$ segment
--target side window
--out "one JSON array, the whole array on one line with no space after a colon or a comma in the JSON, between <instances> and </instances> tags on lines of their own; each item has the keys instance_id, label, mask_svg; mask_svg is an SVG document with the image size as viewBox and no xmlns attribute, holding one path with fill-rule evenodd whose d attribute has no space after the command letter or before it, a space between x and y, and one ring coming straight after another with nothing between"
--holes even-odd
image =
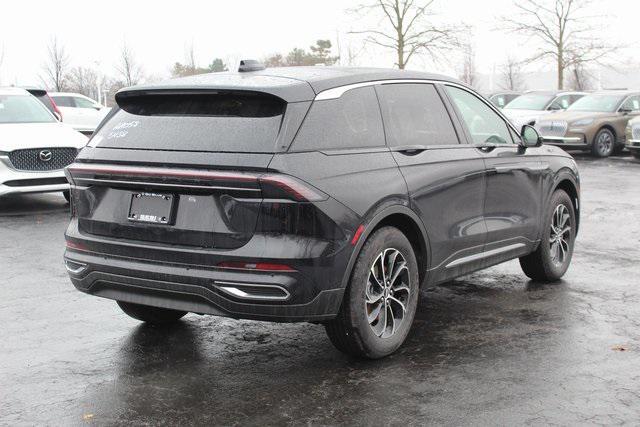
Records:
<instances>
[{"instance_id":1,"label":"side window","mask_svg":"<svg viewBox=\"0 0 640 427\"><path fill-rule=\"evenodd\" d=\"M453 124L440 97L432 84L386 84L376 88L380 98L388 144L392 147L415 145L451 145L459 143Z\"/></svg>"},{"instance_id":2,"label":"side window","mask_svg":"<svg viewBox=\"0 0 640 427\"><path fill-rule=\"evenodd\" d=\"M314 101L292 146L292 151L307 151L327 149L356 148L382 147L385 145L384 134L378 101L373 87L363 87L347 91L340 98L326 100Z\"/></svg>"},{"instance_id":3,"label":"side window","mask_svg":"<svg viewBox=\"0 0 640 427\"><path fill-rule=\"evenodd\" d=\"M640 110L640 96L633 96L629 98L625 101L625 102L621 108L621 110L625 110L635 112L639 112Z\"/></svg>"},{"instance_id":4,"label":"side window","mask_svg":"<svg viewBox=\"0 0 640 427\"><path fill-rule=\"evenodd\" d=\"M548 110L562 110L566 109L570 106L572 102L571 99L571 95L566 95L558 97L554 100L548 108Z\"/></svg>"},{"instance_id":5,"label":"side window","mask_svg":"<svg viewBox=\"0 0 640 427\"><path fill-rule=\"evenodd\" d=\"M513 142L508 126L502 118L486 104L476 96L465 90L450 86L446 86L446 89L460 113L472 138L474 144L490 143L507 144Z\"/></svg>"},{"instance_id":6,"label":"side window","mask_svg":"<svg viewBox=\"0 0 640 427\"><path fill-rule=\"evenodd\" d=\"M571 104L572 104L584 96L585 95L579 94L575 94L570 96L570 100Z\"/></svg>"},{"instance_id":7,"label":"side window","mask_svg":"<svg viewBox=\"0 0 640 427\"><path fill-rule=\"evenodd\" d=\"M68 96L54 96L53 99L57 106L62 107L75 107L75 104L73 98Z\"/></svg>"},{"instance_id":8,"label":"side window","mask_svg":"<svg viewBox=\"0 0 640 427\"><path fill-rule=\"evenodd\" d=\"M95 107L94 103L84 98L76 97L72 98L74 99L76 107L81 108L94 109Z\"/></svg>"}]
</instances>

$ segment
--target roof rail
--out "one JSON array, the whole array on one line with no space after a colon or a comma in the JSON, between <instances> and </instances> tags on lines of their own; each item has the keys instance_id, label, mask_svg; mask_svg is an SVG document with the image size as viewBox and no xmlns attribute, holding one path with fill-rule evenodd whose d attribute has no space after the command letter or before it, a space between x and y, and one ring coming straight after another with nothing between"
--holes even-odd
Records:
<instances>
[{"instance_id":1,"label":"roof rail","mask_svg":"<svg viewBox=\"0 0 640 427\"><path fill-rule=\"evenodd\" d=\"M266 68L263 64L256 60L241 60L239 65L238 72L243 72L258 71L263 70Z\"/></svg>"}]
</instances>

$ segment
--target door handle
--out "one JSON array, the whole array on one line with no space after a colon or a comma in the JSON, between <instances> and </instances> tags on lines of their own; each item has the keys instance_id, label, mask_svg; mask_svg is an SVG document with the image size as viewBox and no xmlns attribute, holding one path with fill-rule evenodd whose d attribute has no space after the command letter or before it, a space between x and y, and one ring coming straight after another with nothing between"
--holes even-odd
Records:
<instances>
[{"instance_id":1,"label":"door handle","mask_svg":"<svg viewBox=\"0 0 640 427\"><path fill-rule=\"evenodd\" d=\"M475 148L483 152L487 153L493 151L497 146L496 144L490 143L484 143L480 144L475 144L474 147Z\"/></svg>"},{"instance_id":2,"label":"door handle","mask_svg":"<svg viewBox=\"0 0 640 427\"><path fill-rule=\"evenodd\" d=\"M394 147L391 151L398 152L404 155L411 156L419 154L424 151L428 149L428 147L423 145L406 145L408 146L404 146Z\"/></svg>"}]
</instances>

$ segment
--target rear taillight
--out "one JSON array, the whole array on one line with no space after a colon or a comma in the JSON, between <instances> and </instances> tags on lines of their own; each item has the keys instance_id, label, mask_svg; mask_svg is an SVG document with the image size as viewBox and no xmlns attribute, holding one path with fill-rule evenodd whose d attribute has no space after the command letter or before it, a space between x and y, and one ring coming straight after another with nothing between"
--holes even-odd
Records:
<instances>
[{"instance_id":1,"label":"rear taillight","mask_svg":"<svg viewBox=\"0 0 640 427\"><path fill-rule=\"evenodd\" d=\"M84 251L88 250L87 249L82 243L76 242L70 240L66 240L66 247L69 249Z\"/></svg>"},{"instance_id":2,"label":"rear taillight","mask_svg":"<svg viewBox=\"0 0 640 427\"><path fill-rule=\"evenodd\" d=\"M291 267L287 265L274 263L270 263L258 262L259 263L243 262L231 261L229 262L222 262L216 265L218 268L231 269L237 269L257 271L276 272L292 272L297 271Z\"/></svg>"},{"instance_id":3,"label":"rear taillight","mask_svg":"<svg viewBox=\"0 0 640 427\"><path fill-rule=\"evenodd\" d=\"M314 202L327 200L328 196L319 190L304 182L289 175L218 171L148 167L109 165L102 165L75 163L67 168L67 175L70 182L76 179L80 180L84 177L91 178L97 176L117 176L120 181L122 176L138 178L143 177L152 179L156 177L163 181L167 179L209 181L218 183L223 181L231 184L235 182L246 184L256 183L260 185L264 199L289 199L301 202Z\"/></svg>"},{"instance_id":4,"label":"rear taillight","mask_svg":"<svg viewBox=\"0 0 640 427\"><path fill-rule=\"evenodd\" d=\"M284 195L297 201L315 202L320 201L327 200L328 196L320 191L301 181L290 176L273 174L274 175L264 175L259 177L261 188L265 198L278 198Z\"/></svg>"}]
</instances>

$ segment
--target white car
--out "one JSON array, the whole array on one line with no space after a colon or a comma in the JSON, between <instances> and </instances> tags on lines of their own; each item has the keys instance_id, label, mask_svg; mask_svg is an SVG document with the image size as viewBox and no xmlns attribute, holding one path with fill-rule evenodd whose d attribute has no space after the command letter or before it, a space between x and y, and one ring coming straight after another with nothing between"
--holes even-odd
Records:
<instances>
[{"instance_id":1,"label":"white car","mask_svg":"<svg viewBox=\"0 0 640 427\"><path fill-rule=\"evenodd\" d=\"M62 121L70 125L78 131L88 135L92 134L98 125L109 112L110 108L105 107L92 99L77 93L57 92L49 93L62 115Z\"/></svg>"},{"instance_id":2,"label":"white car","mask_svg":"<svg viewBox=\"0 0 640 427\"><path fill-rule=\"evenodd\" d=\"M525 125L534 125L539 118L557 111L564 111L576 101L586 95L586 93L580 92L554 91L529 91L514 99L505 106L502 111L511 122L515 125L517 129L521 129Z\"/></svg>"},{"instance_id":3,"label":"white car","mask_svg":"<svg viewBox=\"0 0 640 427\"><path fill-rule=\"evenodd\" d=\"M87 144L87 137L76 131L72 127L58 121L54 115L39 101L25 90L16 88L0 88L0 196L17 193L62 192L69 198L69 185L62 169L73 162L79 150Z\"/></svg>"}]
</instances>

